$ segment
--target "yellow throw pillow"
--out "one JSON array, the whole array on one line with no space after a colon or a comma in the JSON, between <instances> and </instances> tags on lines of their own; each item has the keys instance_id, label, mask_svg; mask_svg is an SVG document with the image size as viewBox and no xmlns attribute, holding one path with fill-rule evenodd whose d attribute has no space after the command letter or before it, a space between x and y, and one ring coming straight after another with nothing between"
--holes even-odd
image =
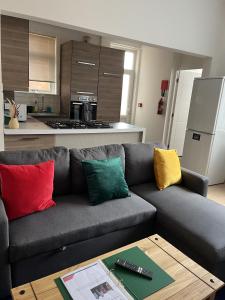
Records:
<instances>
[{"instance_id":1,"label":"yellow throw pillow","mask_svg":"<svg viewBox=\"0 0 225 300\"><path fill-rule=\"evenodd\" d=\"M176 150L167 150L158 148L154 148L154 169L156 181L157 186L159 190L162 190L171 185L180 183L182 178L181 171L180 161L178 156Z\"/></svg>"}]
</instances>

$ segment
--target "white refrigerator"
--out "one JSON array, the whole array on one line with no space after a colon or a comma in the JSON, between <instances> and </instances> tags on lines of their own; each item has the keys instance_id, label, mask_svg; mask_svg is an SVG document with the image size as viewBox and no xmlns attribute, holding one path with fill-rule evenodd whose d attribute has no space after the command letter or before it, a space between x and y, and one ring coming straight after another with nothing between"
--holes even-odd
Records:
<instances>
[{"instance_id":1,"label":"white refrigerator","mask_svg":"<svg viewBox=\"0 0 225 300\"><path fill-rule=\"evenodd\" d=\"M181 162L183 167L209 177L209 183L210 185L222 183L225 181L225 77L218 77L216 78L196 78L194 82L189 113L186 134L185 138L183 156Z\"/></svg>"}]
</instances>

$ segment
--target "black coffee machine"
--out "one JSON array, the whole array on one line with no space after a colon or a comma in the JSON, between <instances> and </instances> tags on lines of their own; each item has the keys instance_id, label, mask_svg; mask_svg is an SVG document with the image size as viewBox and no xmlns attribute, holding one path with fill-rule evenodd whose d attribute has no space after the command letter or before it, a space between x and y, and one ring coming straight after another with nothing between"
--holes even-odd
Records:
<instances>
[{"instance_id":1,"label":"black coffee machine","mask_svg":"<svg viewBox=\"0 0 225 300\"><path fill-rule=\"evenodd\" d=\"M81 117L81 121L88 122L96 120L97 106L97 104L96 103L84 102L83 105L81 115L82 115Z\"/></svg>"}]
</instances>

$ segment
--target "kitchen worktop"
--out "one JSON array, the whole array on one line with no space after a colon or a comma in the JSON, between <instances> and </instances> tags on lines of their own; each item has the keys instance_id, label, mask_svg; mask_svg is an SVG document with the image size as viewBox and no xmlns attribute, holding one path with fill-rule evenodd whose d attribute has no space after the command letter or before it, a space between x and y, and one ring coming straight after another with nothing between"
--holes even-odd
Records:
<instances>
[{"instance_id":1,"label":"kitchen worktop","mask_svg":"<svg viewBox=\"0 0 225 300\"><path fill-rule=\"evenodd\" d=\"M20 122L20 128L18 129L13 129L5 128L4 130L4 134L7 135L60 135L67 134L65 135L72 134L102 133L106 133L139 132L144 132L144 129L124 122L112 123L110 124L114 127L112 128L105 128L91 129L87 128L83 129L54 129L48 126L43 122L37 119L32 117L28 117L28 120L25 122Z\"/></svg>"}]
</instances>

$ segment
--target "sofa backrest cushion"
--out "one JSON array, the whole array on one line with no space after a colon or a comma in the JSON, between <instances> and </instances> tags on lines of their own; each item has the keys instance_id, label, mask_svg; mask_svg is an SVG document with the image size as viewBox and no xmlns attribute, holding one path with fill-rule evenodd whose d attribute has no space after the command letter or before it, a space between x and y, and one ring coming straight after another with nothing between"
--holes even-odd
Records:
<instances>
[{"instance_id":1,"label":"sofa backrest cushion","mask_svg":"<svg viewBox=\"0 0 225 300\"><path fill-rule=\"evenodd\" d=\"M125 169L125 158L124 149L121 145L115 144L111 144L113 145L107 145L89 148L79 149L70 149L70 157L72 184L72 190L74 193L78 193L87 192L87 187L85 174L82 165L81 161L84 160L100 160L107 159L115 157L119 157L121 158L123 170Z\"/></svg>"},{"instance_id":2,"label":"sofa backrest cushion","mask_svg":"<svg viewBox=\"0 0 225 300\"><path fill-rule=\"evenodd\" d=\"M154 147L163 148L165 147L160 144L150 144L138 143L136 144L123 144L125 152L125 178L127 182L128 186L130 186L144 183L154 181L155 179L154 173L153 158Z\"/></svg>"},{"instance_id":3,"label":"sofa backrest cushion","mask_svg":"<svg viewBox=\"0 0 225 300\"><path fill-rule=\"evenodd\" d=\"M70 193L70 173L69 150L64 147L54 147L54 148L38 150L9 151L4 151L0 152L0 164L15 165L23 165L36 164L47 161L51 160L55 160L54 184L54 195L64 195Z\"/></svg>"}]
</instances>

